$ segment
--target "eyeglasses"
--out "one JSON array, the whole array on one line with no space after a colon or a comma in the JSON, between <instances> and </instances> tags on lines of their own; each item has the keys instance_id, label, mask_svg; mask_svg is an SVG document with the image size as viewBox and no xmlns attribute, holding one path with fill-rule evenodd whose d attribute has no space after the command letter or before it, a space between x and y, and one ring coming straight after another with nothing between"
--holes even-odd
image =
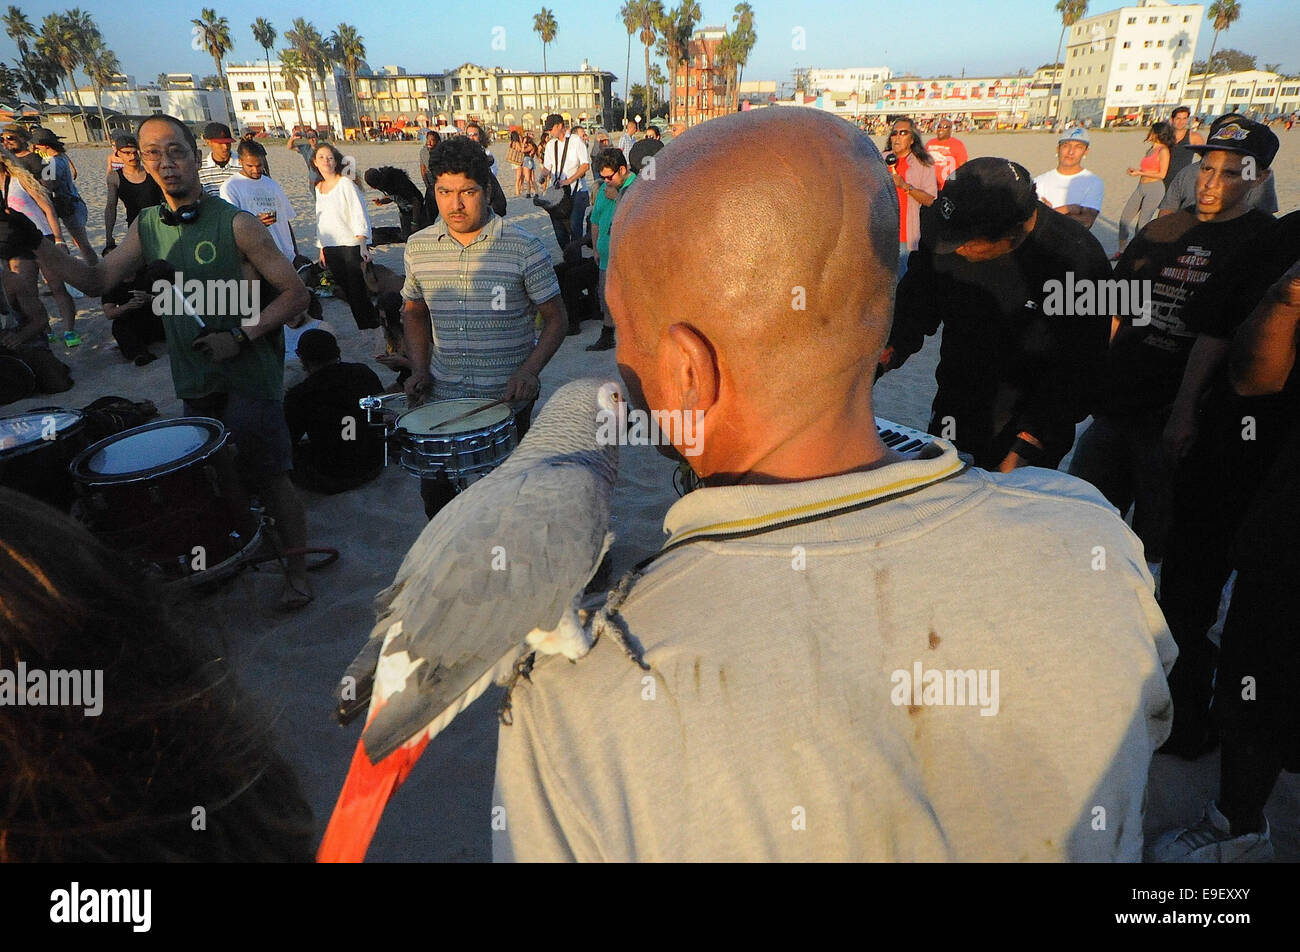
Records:
<instances>
[{"instance_id":1,"label":"eyeglasses","mask_svg":"<svg viewBox=\"0 0 1300 952\"><path fill-rule=\"evenodd\" d=\"M176 163L193 158L193 152L188 147L179 145L169 145L165 151L155 148L144 149L139 152L144 163L157 166L165 155L171 162Z\"/></svg>"},{"instance_id":2,"label":"eyeglasses","mask_svg":"<svg viewBox=\"0 0 1300 952\"><path fill-rule=\"evenodd\" d=\"M601 179L605 181L612 181L615 177L617 173L612 173L607 175L602 173L600 176Z\"/></svg>"}]
</instances>

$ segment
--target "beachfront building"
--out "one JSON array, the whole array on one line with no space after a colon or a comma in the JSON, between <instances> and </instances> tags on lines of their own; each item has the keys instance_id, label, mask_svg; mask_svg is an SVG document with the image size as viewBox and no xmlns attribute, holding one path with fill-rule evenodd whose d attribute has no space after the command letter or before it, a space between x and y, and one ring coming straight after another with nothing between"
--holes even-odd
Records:
<instances>
[{"instance_id":1,"label":"beachfront building","mask_svg":"<svg viewBox=\"0 0 1300 952\"><path fill-rule=\"evenodd\" d=\"M1097 126L1132 123L1143 124L1168 115L1173 108L1189 99L1188 80L1201 25L1206 18L1203 4L1176 4L1161 0L1141 0L1138 4L1083 18L1067 31L1060 111L1061 120L1090 121Z\"/></svg>"},{"instance_id":2,"label":"beachfront building","mask_svg":"<svg viewBox=\"0 0 1300 952\"><path fill-rule=\"evenodd\" d=\"M109 132L131 127L143 117L158 114L171 115L191 125L200 125L213 121L230 123L225 99L220 90L210 90L195 86L191 74L168 74L169 85L165 88L153 83L139 85L134 76L123 74L114 77L114 82L100 91L100 98ZM61 92L46 99L45 124L63 138L76 142L103 140L104 136L99 129L99 111L92 86L80 86L70 96Z\"/></svg>"},{"instance_id":3,"label":"beachfront building","mask_svg":"<svg viewBox=\"0 0 1300 952\"><path fill-rule=\"evenodd\" d=\"M1300 76L1286 77L1271 71L1252 70L1214 75L1194 74L1190 78L1184 103L1195 111L1200 100L1200 116L1212 117L1232 112L1238 112L1256 119L1266 119L1278 116L1287 116L1300 109ZM1205 87L1203 101L1201 95L1203 82Z\"/></svg>"},{"instance_id":4,"label":"beachfront building","mask_svg":"<svg viewBox=\"0 0 1300 952\"><path fill-rule=\"evenodd\" d=\"M728 70L718 60L718 47L727 34L725 28L709 26L696 31L688 46L686 62L675 64L670 79L674 92L675 117L689 126L711 118L737 111L737 90L733 88L728 99L727 82Z\"/></svg>"},{"instance_id":5,"label":"beachfront building","mask_svg":"<svg viewBox=\"0 0 1300 952\"><path fill-rule=\"evenodd\" d=\"M613 121L612 102L614 74L594 68L585 60L578 70L541 72L482 67L470 62L440 73L410 73L396 65L357 73L357 93L361 126L372 131L402 130L408 127L462 129L470 120L496 127L518 125L537 130L547 113L559 113L568 120L595 121L609 126ZM349 81L344 76L343 83L346 91Z\"/></svg>"},{"instance_id":6,"label":"beachfront building","mask_svg":"<svg viewBox=\"0 0 1300 952\"><path fill-rule=\"evenodd\" d=\"M256 133L281 128L291 132L301 122L303 128L314 127L323 134L330 135L330 123L336 136L343 129L357 127L350 100L346 93L346 74L340 65L326 72L323 85L317 74L299 80L296 95L287 86L278 60L271 60L269 74L266 60L241 64L226 64L227 84L238 127Z\"/></svg>"}]
</instances>

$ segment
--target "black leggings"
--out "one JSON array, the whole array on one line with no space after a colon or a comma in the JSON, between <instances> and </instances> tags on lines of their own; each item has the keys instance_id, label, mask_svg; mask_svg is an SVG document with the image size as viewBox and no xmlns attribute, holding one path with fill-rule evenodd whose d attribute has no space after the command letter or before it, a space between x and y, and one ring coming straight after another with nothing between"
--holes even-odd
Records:
<instances>
[{"instance_id":1,"label":"black leggings","mask_svg":"<svg viewBox=\"0 0 1300 952\"><path fill-rule=\"evenodd\" d=\"M365 283L359 246L331 246L324 249L325 264L333 279L336 292L346 300L359 330L372 329L380 326L380 319Z\"/></svg>"}]
</instances>

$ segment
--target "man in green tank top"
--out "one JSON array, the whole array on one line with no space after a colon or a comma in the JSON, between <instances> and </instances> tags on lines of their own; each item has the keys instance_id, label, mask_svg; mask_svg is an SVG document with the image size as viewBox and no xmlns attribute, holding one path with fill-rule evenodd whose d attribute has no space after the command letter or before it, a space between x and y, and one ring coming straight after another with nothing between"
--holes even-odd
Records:
<instances>
[{"instance_id":1,"label":"man in green tank top","mask_svg":"<svg viewBox=\"0 0 1300 952\"><path fill-rule=\"evenodd\" d=\"M306 311L309 293L259 219L203 192L198 175L199 157L194 134L176 118L158 114L142 122L137 134L143 164L164 193L164 204L142 211L116 250L92 267L44 242L36 250L38 261L50 273L96 297L134 275L148 263L163 259L176 269L172 286L155 285L155 311L163 318L174 384L188 414L214 417L223 421L238 449L237 464L244 479L260 495L274 521L289 555L284 607L300 607L311 600L305 565L306 522L303 507L287 475L292 469L291 448L283 412L283 325Z\"/></svg>"}]
</instances>

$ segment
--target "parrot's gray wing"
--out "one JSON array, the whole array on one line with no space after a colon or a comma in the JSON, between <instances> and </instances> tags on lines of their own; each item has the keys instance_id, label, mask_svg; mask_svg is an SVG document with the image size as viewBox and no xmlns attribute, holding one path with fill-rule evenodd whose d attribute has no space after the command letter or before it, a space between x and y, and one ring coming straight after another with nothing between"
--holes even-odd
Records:
<instances>
[{"instance_id":1,"label":"parrot's gray wing","mask_svg":"<svg viewBox=\"0 0 1300 952\"><path fill-rule=\"evenodd\" d=\"M559 455L512 467L510 461L459 495L430 523L404 559L394 583L377 597L380 617L372 637L383 637L400 621L400 632L388 635L379 671L397 671L405 683L382 685L377 675L375 693L384 703L361 738L372 763L382 759L474 689L485 690L495 669L516 657L526 635L534 629L553 630L593 573L603 552L609 519L611 478L586 466L580 458Z\"/></svg>"}]
</instances>

